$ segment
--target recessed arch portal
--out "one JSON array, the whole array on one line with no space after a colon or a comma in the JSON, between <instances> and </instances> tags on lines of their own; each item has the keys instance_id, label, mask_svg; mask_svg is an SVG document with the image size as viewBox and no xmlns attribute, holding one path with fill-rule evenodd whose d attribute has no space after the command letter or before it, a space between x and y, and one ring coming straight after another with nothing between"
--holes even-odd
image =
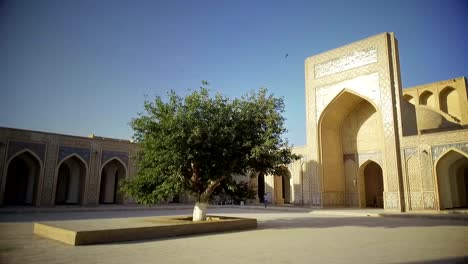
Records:
<instances>
[{"instance_id":1,"label":"recessed arch portal","mask_svg":"<svg viewBox=\"0 0 468 264\"><path fill-rule=\"evenodd\" d=\"M367 160L359 169L359 187L360 207L371 207L382 208L384 207L383 200L383 193L384 189L382 169L379 164L371 160Z\"/></svg>"},{"instance_id":2,"label":"recessed arch portal","mask_svg":"<svg viewBox=\"0 0 468 264\"><path fill-rule=\"evenodd\" d=\"M264 202L265 190L265 177L263 173L259 173L257 179L257 193L259 200L260 203L262 203Z\"/></svg>"},{"instance_id":3,"label":"recessed arch portal","mask_svg":"<svg viewBox=\"0 0 468 264\"><path fill-rule=\"evenodd\" d=\"M464 153L454 149L452 149L447 151L444 155L442 155L436 163L436 172L438 191L440 209L447 209L463 207L468 207L468 156Z\"/></svg>"},{"instance_id":4,"label":"recessed arch portal","mask_svg":"<svg viewBox=\"0 0 468 264\"><path fill-rule=\"evenodd\" d=\"M102 166L100 183L99 202L101 204L123 204L124 199L122 194L119 189L120 184L126 177L126 168L124 164L118 158L113 158L107 162Z\"/></svg>"},{"instance_id":5,"label":"recessed arch portal","mask_svg":"<svg viewBox=\"0 0 468 264\"><path fill-rule=\"evenodd\" d=\"M79 205L83 204L84 200L84 193L86 177L87 167L85 162L81 158L74 154L59 163L58 170L56 187L55 202L56 205Z\"/></svg>"},{"instance_id":6,"label":"recessed arch portal","mask_svg":"<svg viewBox=\"0 0 468 264\"><path fill-rule=\"evenodd\" d=\"M355 206L359 205L357 191L357 175L358 171L356 166L345 166L346 161L351 157L357 157L360 153L381 152L382 137L380 115L375 106L368 99L351 91L344 90L327 106L319 120L319 139L321 167L322 187L322 192L324 193L323 206L342 206L346 205Z\"/></svg>"},{"instance_id":7,"label":"recessed arch portal","mask_svg":"<svg viewBox=\"0 0 468 264\"><path fill-rule=\"evenodd\" d=\"M4 198L4 205L34 205L36 202L37 191L41 166L39 159L33 153L27 150L17 154L17 155L12 158L8 164Z\"/></svg>"},{"instance_id":8,"label":"recessed arch portal","mask_svg":"<svg viewBox=\"0 0 468 264\"><path fill-rule=\"evenodd\" d=\"M284 203L291 203L291 174L289 170L290 169L285 168L286 172L285 175L282 176L282 197L284 201Z\"/></svg>"}]
</instances>

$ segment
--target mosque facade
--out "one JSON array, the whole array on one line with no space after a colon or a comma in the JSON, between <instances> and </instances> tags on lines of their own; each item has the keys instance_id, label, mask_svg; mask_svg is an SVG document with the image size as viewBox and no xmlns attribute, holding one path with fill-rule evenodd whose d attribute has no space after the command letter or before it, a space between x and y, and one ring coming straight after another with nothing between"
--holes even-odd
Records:
<instances>
[{"instance_id":1,"label":"mosque facade","mask_svg":"<svg viewBox=\"0 0 468 264\"><path fill-rule=\"evenodd\" d=\"M307 58L305 62L306 140L306 145L293 148L293 152L303 157L288 166L289 175L285 177L270 175L248 179L257 192L258 199L253 202L261 202L265 194L272 203L299 205L322 208L335 207L365 208L372 207L403 211L412 210L442 210L468 206L468 103L466 78L462 77L409 88L402 90L399 65L398 42L393 33L382 33L348 45ZM5 206L27 205L32 206L125 204L133 202L123 197L117 187L122 179L133 176L136 170L133 158L138 150L137 145L129 141L98 137L80 137L0 127L0 205Z\"/></svg>"}]
</instances>

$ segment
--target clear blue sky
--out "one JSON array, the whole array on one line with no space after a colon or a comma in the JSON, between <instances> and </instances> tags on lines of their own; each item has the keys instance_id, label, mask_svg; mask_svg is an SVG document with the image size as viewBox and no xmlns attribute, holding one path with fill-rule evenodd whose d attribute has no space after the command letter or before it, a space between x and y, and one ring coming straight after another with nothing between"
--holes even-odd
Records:
<instances>
[{"instance_id":1,"label":"clear blue sky","mask_svg":"<svg viewBox=\"0 0 468 264\"><path fill-rule=\"evenodd\" d=\"M187 89L199 87L202 80L209 80L212 90L234 97L265 86L275 95L285 97L288 134L284 135L296 146L305 144L304 60L309 56L386 31L394 32L399 41L402 80L405 87L468 75L468 1L443 0L437 1L284 1L160 1L74 0L40 1L0 0L0 126L12 127L85 136L91 133L101 136L130 139L132 134L128 122L141 110L145 95L164 95L170 88L186 95Z\"/></svg>"}]
</instances>

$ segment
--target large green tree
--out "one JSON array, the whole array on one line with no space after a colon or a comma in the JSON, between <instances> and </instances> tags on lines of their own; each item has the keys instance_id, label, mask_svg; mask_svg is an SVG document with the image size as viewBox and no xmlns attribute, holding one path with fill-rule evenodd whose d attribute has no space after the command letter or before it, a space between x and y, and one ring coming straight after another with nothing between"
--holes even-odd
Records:
<instances>
[{"instance_id":1,"label":"large green tree","mask_svg":"<svg viewBox=\"0 0 468 264\"><path fill-rule=\"evenodd\" d=\"M154 101L145 101L144 106L145 111L130 122L134 132L134 138L140 147L137 157L137 176L124 183L123 189L127 194L143 204L154 204L171 196L183 192L189 192L197 197L193 215L193 221L205 220L207 205L210 197L218 186L224 181L230 180L233 175L245 175L249 172L268 174L281 173L281 166L299 157L292 154L287 142L281 136L286 130L284 126L284 101L269 94L266 89L261 89L257 92L252 92L235 100L219 94L212 96L206 88L200 88L183 98L173 91L169 92L167 98L156 97Z\"/></svg>"}]
</instances>

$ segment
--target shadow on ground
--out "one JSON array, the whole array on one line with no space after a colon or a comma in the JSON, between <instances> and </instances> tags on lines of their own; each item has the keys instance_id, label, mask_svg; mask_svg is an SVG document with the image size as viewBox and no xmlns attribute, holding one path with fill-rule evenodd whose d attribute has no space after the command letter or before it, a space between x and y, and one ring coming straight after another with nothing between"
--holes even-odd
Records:
<instances>
[{"instance_id":1,"label":"shadow on ground","mask_svg":"<svg viewBox=\"0 0 468 264\"><path fill-rule=\"evenodd\" d=\"M456 257L444 258L433 260L418 261L412 262L401 262L397 264L464 264L468 263L468 256L463 256L461 257Z\"/></svg>"},{"instance_id":2,"label":"shadow on ground","mask_svg":"<svg viewBox=\"0 0 468 264\"><path fill-rule=\"evenodd\" d=\"M384 228L415 227L451 226L468 226L468 221L452 220L430 219L406 218L401 218L393 217L389 218L385 217L340 217L336 216L330 217L325 217L310 217L280 218L261 221L259 222L258 229L282 229L305 228L330 228L348 226L375 227Z\"/></svg>"},{"instance_id":3,"label":"shadow on ground","mask_svg":"<svg viewBox=\"0 0 468 264\"><path fill-rule=\"evenodd\" d=\"M0 211L0 222L24 222L47 221L81 220L96 219L126 218L137 217L166 216L191 216L194 209L166 209L162 210L156 209L149 209L147 210L131 210L93 211L84 211L80 212L70 211L34 212L5 213ZM279 214L300 214L305 212L297 211L262 210L250 209L224 208L213 208L208 210L208 214L224 214L241 216L243 214L260 214L264 215Z\"/></svg>"},{"instance_id":4,"label":"shadow on ground","mask_svg":"<svg viewBox=\"0 0 468 264\"><path fill-rule=\"evenodd\" d=\"M224 208L215 208L207 210L210 215L217 215L232 216L254 218L258 218L258 229L281 229L304 228L328 228L350 226L375 227L387 228L410 227L451 226L468 226L468 221L464 220L435 219L415 218L383 217L348 216L330 215L316 215L305 212L283 211L259 210ZM23 222L55 221L74 220L106 219L119 218L169 216L185 216L193 214L191 209L177 210L152 210L130 211L96 211L74 212L23 213L14 213L8 214L0 213L0 223Z\"/></svg>"}]
</instances>

